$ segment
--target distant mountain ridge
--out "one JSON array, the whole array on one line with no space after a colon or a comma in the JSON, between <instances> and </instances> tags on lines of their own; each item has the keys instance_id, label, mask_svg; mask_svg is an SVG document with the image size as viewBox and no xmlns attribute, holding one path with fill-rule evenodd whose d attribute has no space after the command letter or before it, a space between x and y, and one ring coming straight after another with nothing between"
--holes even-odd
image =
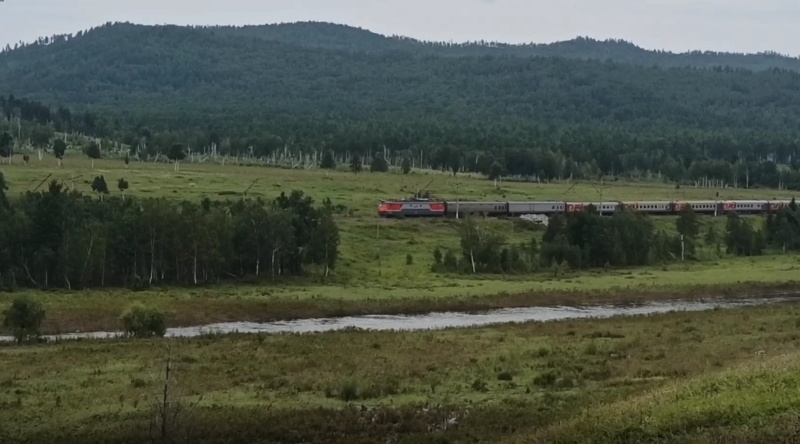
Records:
<instances>
[{"instance_id":1,"label":"distant mountain ridge","mask_svg":"<svg viewBox=\"0 0 800 444\"><path fill-rule=\"evenodd\" d=\"M79 113L83 131L132 143L144 138L152 156L177 141L190 146L218 145L223 152L242 153L253 147L263 153L290 146L304 151L324 147L344 156L389 150L426 156L436 168L451 161L472 171L485 171L496 159L513 175L595 177L599 174L669 170L671 179L714 177L727 184L746 158L744 180L760 160L769 159L758 183L777 188L780 182L776 164L794 165L793 187L800 189L800 75L797 59L775 55L746 55L703 53L674 54L647 51L626 42L579 39L547 45L504 45L484 42L456 45L390 37L342 25L308 23L245 27L195 27L110 24L71 36L56 36L0 54L0 94L40 101L49 108L62 106ZM19 113L11 107L0 120L7 122ZM564 176L556 171L562 167L570 171Z\"/></svg>"},{"instance_id":2,"label":"distant mountain ridge","mask_svg":"<svg viewBox=\"0 0 800 444\"><path fill-rule=\"evenodd\" d=\"M395 118L399 115L481 119L518 119L545 122L624 122L649 125L659 121L695 127L705 125L738 128L742 125L780 126L786 111L794 115L800 69L774 69L800 61L780 56L694 55L713 69L677 68L681 56L647 52L625 42L597 42L586 38L549 45L451 44L422 42L398 37L388 37L349 26L320 23L234 27L148 26L117 22L71 36L56 36L0 54L0 94L12 94L56 105L140 114L164 124L167 119L193 125L202 123L218 113L262 125L265 119L283 118L339 122L345 119ZM671 69L654 69L653 59ZM740 69L749 64L760 68L756 72ZM723 69L717 64L726 60L736 62ZM184 122L187 114L197 121Z\"/></svg>"},{"instance_id":3,"label":"distant mountain ridge","mask_svg":"<svg viewBox=\"0 0 800 444\"><path fill-rule=\"evenodd\" d=\"M366 53L404 52L417 55L456 56L496 56L566 58L571 59L609 61L645 66L657 66L665 68L690 67L711 69L725 67L758 71L776 68L800 72L800 58L767 51L758 53L734 53L696 50L682 53L645 49L627 41L618 39L598 40L587 37L577 37L570 40L547 43L512 44L484 40L458 43L420 40L411 37L395 35L388 36L354 26L324 22L301 22L240 26L220 26L184 27L173 25L147 26L124 22L106 24L85 33L106 29L137 28L150 30L154 32L171 28L183 28L206 31L213 35L248 38L300 47ZM65 36L55 36L39 40L38 44L66 40Z\"/></svg>"},{"instance_id":4,"label":"distant mountain ridge","mask_svg":"<svg viewBox=\"0 0 800 444\"><path fill-rule=\"evenodd\" d=\"M764 52L751 54L708 51L692 51L681 53L645 49L625 40L611 39L602 41L586 37L577 37L570 40L548 43L513 44L483 40L457 43L426 41L399 35L387 36L357 27L323 22L296 22L295 23L234 27L215 27L209 28L222 32L307 47L368 52L395 51L405 51L446 56L506 56L529 57L558 57L588 60L610 60L615 62L666 67L694 67L703 68L726 67L748 69L755 71L776 68L800 71L800 58L772 52Z\"/></svg>"}]
</instances>

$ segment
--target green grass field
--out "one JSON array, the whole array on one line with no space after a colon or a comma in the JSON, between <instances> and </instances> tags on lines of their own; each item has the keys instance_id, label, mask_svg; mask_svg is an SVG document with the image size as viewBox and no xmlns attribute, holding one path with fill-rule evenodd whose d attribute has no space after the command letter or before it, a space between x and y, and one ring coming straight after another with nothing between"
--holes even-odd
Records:
<instances>
[{"instance_id":1,"label":"green grass field","mask_svg":"<svg viewBox=\"0 0 800 444\"><path fill-rule=\"evenodd\" d=\"M790 435L797 420L800 307L791 303L768 307L597 320L569 321L428 332L405 333L348 331L308 336L211 336L199 339L61 343L23 347L0 347L0 434L10 442L49 442L58 435L60 442L141 442L146 439L151 409L162 391L165 344L171 344L175 383L170 387L190 409L180 415L180 423L205 442L226 442L232 435L245 442L268 442L270 438L302 442L373 442L391 437L399 442L710 442L765 442Z\"/></svg>"},{"instance_id":2,"label":"green grass field","mask_svg":"<svg viewBox=\"0 0 800 444\"><path fill-rule=\"evenodd\" d=\"M547 443L785 442L794 438L800 423L798 385L800 308L792 303L769 307L598 320L588 320L410 333L348 331L308 336L213 336L182 340L81 341L21 346L0 345L0 442L120 443L149 441L168 345L172 348L174 382L169 387L186 408L169 431L182 442L241 442L402 443L488 442ZM433 247L458 249L458 220L383 220L376 216L379 199L403 197L428 184L437 197L471 199L551 199L600 200L596 183L550 184L501 183L497 190L489 180L430 172L376 174L184 163L176 173L171 165L108 160L66 159L63 169L48 158L0 166L13 194L32 190L49 175L87 193L92 176L103 174L111 186L122 176L130 183L129 195L182 199L224 199L253 185L247 195L271 199L283 191L302 190L319 201L327 197L349 209L336 217L341 229L341 259L333 277L274 283L263 281L194 288L156 288L138 292L122 289L0 293L0 307L22 293L40 300L48 313L43 328L47 333L120 329L119 314L135 301L165 310L169 327L235 320L257 321L355 314L471 310L516 306L639 302L643 300L756 296L800 290L799 256L783 254L737 259L703 246L696 261L633 269L610 269L554 274L552 269L521 276L468 276L431 273ZM649 182L612 182L603 184L603 200L670 199L714 199L718 191ZM542 228L511 220L482 221L514 243L541 237ZM789 198L793 195L769 190L721 190L720 198ZM674 218L658 218L658 229L673 230ZM724 219L703 218L703 233L711 223L721 230Z\"/></svg>"},{"instance_id":3,"label":"green grass field","mask_svg":"<svg viewBox=\"0 0 800 444\"><path fill-rule=\"evenodd\" d=\"M44 327L48 332L118 328L117 316L133 301L144 301L168 311L172 325L245 319L260 320L382 312L415 312L442 309L471 309L553 302L547 293L617 291L629 300L660 290L751 283L785 283L797 280L798 258L789 254L749 259L728 258L705 246L699 253L701 261L638 269L571 272L556 277L549 270L522 276L474 276L433 274L433 248L459 250L458 220L386 220L376 216L379 199L405 197L426 186L438 197L466 199L550 199L599 200L599 183L500 183L496 190L493 182L481 178L427 171L380 174L264 167L183 162L177 173L171 164L132 161L128 167L119 159L98 160L93 167L86 157L68 157L61 168L50 155L39 161L35 155L27 166L18 156L11 165L0 166L12 194L33 190L45 180L59 180L88 194L92 177L103 174L116 195L115 183L121 176L131 184L127 194L178 199L229 199L237 196L219 195L249 189L248 196L269 199L298 188L321 202L325 197L348 208L336 218L341 230L340 260L335 274L327 280L254 284L190 289L167 288L138 293L122 290L102 290L44 293L28 292L43 301L49 315ZM718 191L721 198L790 198L792 193L769 190L721 190L689 188L654 182L604 182L603 200L670 199L714 199ZM520 221L490 219L482 222L492 230L503 234L511 244L540 238L544 228ZM657 229L674 230L674 218L656 218ZM719 233L723 231L724 218L702 218L705 227L715 223ZM0 303L7 303L14 295L0 293ZM576 302L599 300L583 295Z\"/></svg>"}]
</instances>

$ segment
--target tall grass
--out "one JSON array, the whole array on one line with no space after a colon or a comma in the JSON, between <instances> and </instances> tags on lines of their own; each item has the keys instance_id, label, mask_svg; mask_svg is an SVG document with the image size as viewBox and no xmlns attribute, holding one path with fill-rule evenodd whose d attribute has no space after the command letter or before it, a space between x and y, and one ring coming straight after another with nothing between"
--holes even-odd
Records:
<instances>
[{"instance_id":1,"label":"tall grass","mask_svg":"<svg viewBox=\"0 0 800 444\"><path fill-rule=\"evenodd\" d=\"M415 442L430 442L426 431L448 440L563 442L672 442L671 437L705 437L717 429L731 436L744 436L761 424L778 423L800 405L796 391L800 308L792 304L770 307L599 320L587 320L446 331L407 333L349 331L308 336L299 335L210 337L170 341L180 387L192 403L200 400L190 428L221 443L235 435L267 440L294 427L293 441L334 442L381 442L393 436ZM148 401L160 387L154 378L163 359L163 339L91 341L19 347L0 347L0 406L0 420L12 442L67 435L62 442L76 442L94 435L112 442L136 441L148 417ZM774 432L783 437L787 431L782 425Z\"/></svg>"}]
</instances>

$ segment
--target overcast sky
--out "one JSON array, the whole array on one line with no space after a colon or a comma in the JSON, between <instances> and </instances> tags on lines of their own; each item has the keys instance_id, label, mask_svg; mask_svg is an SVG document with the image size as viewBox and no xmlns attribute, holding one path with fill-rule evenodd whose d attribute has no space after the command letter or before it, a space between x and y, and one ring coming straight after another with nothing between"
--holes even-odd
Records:
<instances>
[{"instance_id":1,"label":"overcast sky","mask_svg":"<svg viewBox=\"0 0 800 444\"><path fill-rule=\"evenodd\" d=\"M800 0L279 0L0 0L0 44L28 41L44 35L71 33L110 21L127 21L146 24L257 24L300 21L327 21L361 27L383 34L397 34L431 40L459 41L484 39L511 42L549 42L587 36L600 39L617 38L628 40L648 49L663 49L680 52L693 49L745 52L771 50L796 56L800 54Z\"/></svg>"}]
</instances>

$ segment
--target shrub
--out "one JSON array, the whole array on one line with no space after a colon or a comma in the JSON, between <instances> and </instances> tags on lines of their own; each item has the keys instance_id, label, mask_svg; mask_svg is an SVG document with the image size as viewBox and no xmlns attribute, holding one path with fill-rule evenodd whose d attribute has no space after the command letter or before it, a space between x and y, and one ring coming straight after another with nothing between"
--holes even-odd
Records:
<instances>
[{"instance_id":1,"label":"shrub","mask_svg":"<svg viewBox=\"0 0 800 444\"><path fill-rule=\"evenodd\" d=\"M545 347L541 347L535 351L534 356L537 357L541 358L542 357L546 357L550 352L551 351L547 348Z\"/></svg>"},{"instance_id":2,"label":"shrub","mask_svg":"<svg viewBox=\"0 0 800 444\"><path fill-rule=\"evenodd\" d=\"M596 343L594 342L590 342L584 345L584 354L590 355L594 355L598 354L598 347Z\"/></svg>"},{"instance_id":3,"label":"shrub","mask_svg":"<svg viewBox=\"0 0 800 444\"><path fill-rule=\"evenodd\" d=\"M503 381L512 381L513 379L513 375L509 372L501 372L498 376L498 380Z\"/></svg>"},{"instance_id":4,"label":"shrub","mask_svg":"<svg viewBox=\"0 0 800 444\"><path fill-rule=\"evenodd\" d=\"M434 255L434 263L438 265L442 263L443 256L441 251L438 247L434 249L433 257Z\"/></svg>"},{"instance_id":5,"label":"shrub","mask_svg":"<svg viewBox=\"0 0 800 444\"><path fill-rule=\"evenodd\" d=\"M358 399L359 395L359 390L357 382L352 380L344 382L340 387L338 392L339 398L343 401L348 402L353 401Z\"/></svg>"},{"instance_id":6,"label":"shrub","mask_svg":"<svg viewBox=\"0 0 800 444\"><path fill-rule=\"evenodd\" d=\"M163 337L166 332L166 325L164 313L155 308L148 308L140 304L136 304L128 309L120 318L126 335L138 338L143 338L156 336Z\"/></svg>"},{"instance_id":7,"label":"shrub","mask_svg":"<svg viewBox=\"0 0 800 444\"><path fill-rule=\"evenodd\" d=\"M27 297L19 297L14 300L10 308L4 312L4 320L3 324L4 328L10 329L17 343L21 343L27 339L39 337L40 331L40 326L45 317L45 311L39 302L33 300Z\"/></svg>"},{"instance_id":8,"label":"shrub","mask_svg":"<svg viewBox=\"0 0 800 444\"><path fill-rule=\"evenodd\" d=\"M413 263L413 256L411 254L407 254L406 259L406 265L412 265Z\"/></svg>"},{"instance_id":9,"label":"shrub","mask_svg":"<svg viewBox=\"0 0 800 444\"><path fill-rule=\"evenodd\" d=\"M547 371L535 377L533 383L537 386L542 387L546 387L553 386L558 378L557 374L552 371Z\"/></svg>"}]
</instances>

